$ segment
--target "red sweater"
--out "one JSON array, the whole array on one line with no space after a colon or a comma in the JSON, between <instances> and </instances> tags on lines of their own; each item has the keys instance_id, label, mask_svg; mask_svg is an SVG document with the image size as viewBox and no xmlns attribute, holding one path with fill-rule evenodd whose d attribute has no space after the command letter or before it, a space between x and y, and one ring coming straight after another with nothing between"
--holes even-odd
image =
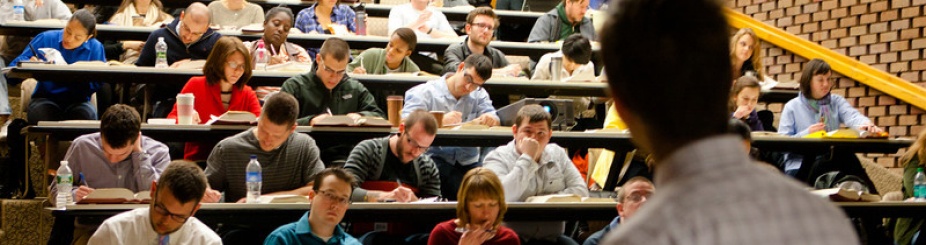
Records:
<instances>
[{"instance_id":1,"label":"red sweater","mask_svg":"<svg viewBox=\"0 0 926 245\"><path fill-rule=\"evenodd\" d=\"M201 123L206 123L211 119L209 115L220 116L229 110L236 111L247 111L252 113L256 116L260 115L261 107L258 99L255 93L250 86L244 86L240 89L233 86L231 97L229 104L229 108L225 109L222 103L220 84L216 83L212 85L208 84L205 76L191 77L182 89L181 93L191 93L195 96L194 103L194 108L198 113ZM185 150L184 159L196 161L207 159L209 153L214 146L219 141L213 141L209 142L188 142L185 146ZM177 119L177 106L176 103L167 118Z\"/></svg>"},{"instance_id":2,"label":"red sweater","mask_svg":"<svg viewBox=\"0 0 926 245\"><path fill-rule=\"evenodd\" d=\"M428 245L442 245L459 244L462 234L454 230L458 227L452 218L451 220L440 223L434 228L430 234L428 241ZM520 242L519 238L515 232L509 228L500 225L498 231L494 237L482 244L491 245L519 245Z\"/></svg>"}]
</instances>

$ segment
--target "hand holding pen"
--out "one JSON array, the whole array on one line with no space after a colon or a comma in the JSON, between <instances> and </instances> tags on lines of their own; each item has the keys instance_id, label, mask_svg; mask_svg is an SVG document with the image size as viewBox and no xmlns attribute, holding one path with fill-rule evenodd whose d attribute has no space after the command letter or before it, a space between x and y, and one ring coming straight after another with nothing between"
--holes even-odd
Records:
<instances>
[{"instance_id":1,"label":"hand holding pen","mask_svg":"<svg viewBox=\"0 0 926 245\"><path fill-rule=\"evenodd\" d=\"M75 192L74 199L75 202L79 202L95 190L89 186L84 176L81 171L79 174L80 181L80 185Z\"/></svg>"}]
</instances>

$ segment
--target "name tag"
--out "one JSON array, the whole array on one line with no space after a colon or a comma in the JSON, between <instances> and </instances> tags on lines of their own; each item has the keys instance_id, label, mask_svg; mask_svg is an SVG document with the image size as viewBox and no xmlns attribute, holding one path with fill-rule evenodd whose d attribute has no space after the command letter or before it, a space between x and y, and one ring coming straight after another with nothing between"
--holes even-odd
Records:
<instances>
[{"instance_id":1,"label":"name tag","mask_svg":"<svg viewBox=\"0 0 926 245\"><path fill-rule=\"evenodd\" d=\"M342 99L347 100L347 99L351 99L352 98L352 94L347 94L343 96L342 95Z\"/></svg>"}]
</instances>

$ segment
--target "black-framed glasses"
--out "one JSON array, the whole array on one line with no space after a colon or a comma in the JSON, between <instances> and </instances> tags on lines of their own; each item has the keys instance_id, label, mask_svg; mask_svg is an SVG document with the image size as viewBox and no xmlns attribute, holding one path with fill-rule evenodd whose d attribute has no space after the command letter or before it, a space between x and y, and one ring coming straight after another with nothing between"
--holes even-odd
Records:
<instances>
[{"instance_id":1,"label":"black-framed glasses","mask_svg":"<svg viewBox=\"0 0 926 245\"><path fill-rule=\"evenodd\" d=\"M319 62L318 65L323 68L326 72L332 73L338 76L342 76L345 75L347 70L345 69L337 71L330 68L325 65L321 62Z\"/></svg>"},{"instance_id":2,"label":"black-framed glasses","mask_svg":"<svg viewBox=\"0 0 926 245\"><path fill-rule=\"evenodd\" d=\"M352 203L349 197L345 197L339 196L329 191L325 190L318 191L318 192L320 196L329 201L332 201L337 204L342 205L348 205Z\"/></svg>"},{"instance_id":3,"label":"black-framed glasses","mask_svg":"<svg viewBox=\"0 0 926 245\"><path fill-rule=\"evenodd\" d=\"M495 27L492 25L485 23L470 23L470 25L476 27L481 28L487 31L491 31L490 32L495 30Z\"/></svg>"},{"instance_id":4,"label":"black-framed glasses","mask_svg":"<svg viewBox=\"0 0 926 245\"><path fill-rule=\"evenodd\" d=\"M405 135L405 137L408 145L409 145L413 148L420 150L422 152L426 152L429 150L430 146L421 146L416 142L414 142L408 134L407 132Z\"/></svg>"},{"instance_id":5,"label":"black-framed glasses","mask_svg":"<svg viewBox=\"0 0 926 245\"><path fill-rule=\"evenodd\" d=\"M482 88L483 84L479 84L475 83L474 78L469 74L464 74L464 77L467 84L471 86L475 86L475 89L472 90L476 91L480 91Z\"/></svg>"},{"instance_id":6,"label":"black-framed glasses","mask_svg":"<svg viewBox=\"0 0 926 245\"><path fill-rule=\"evenodd\" d=\"M174 214L167 210L161 203L155 202L154 205L154 211L161 215L167 216L172 220L179 223L184 223L190 216L191 215Z\"/></svg>"}]
</instances>

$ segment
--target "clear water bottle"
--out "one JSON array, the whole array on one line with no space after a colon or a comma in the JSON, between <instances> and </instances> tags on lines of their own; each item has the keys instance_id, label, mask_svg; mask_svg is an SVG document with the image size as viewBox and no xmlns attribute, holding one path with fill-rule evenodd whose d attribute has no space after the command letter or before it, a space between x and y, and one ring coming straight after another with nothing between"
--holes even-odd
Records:
<instances>
[{"instance_id":1,"label":"clear water bottle","mask_svg":"<svg viewBox=\"0 0 926 245\"><path fill-rule=\"evenodd\" d=\"M250 161L247 166L246 171L246 182L247 192L246 203L256 203L261 194L262 176L262 171L256 155L250 155Z\"/></svg>"},{"instance_id":2,"label":"clear water bottle","mask_svg":"<svg viewBox=\"0 0 926 245\"><path fill-rule=\"evenodd\" d=\"M926 176L922 167L919 167L916 174L914 178L914 196L917 201L926 201Z\"/></svg>"},{"instance_id":3,"label":"clear water bottle","mask_svg":"<svg viewBox=\"0 0 926 245\"><path fill-rule=\"evenodd\" d=\"M354 8L356 21L355 19L356 27L356 33L354 34L361 35L366 35L366 22L367 14L365 11L365 7L362 1L359 5Z\"/></svg>"},{"instance_id":4,"label":"clear water bottle","mask_svg":"<svg viewBox=\"0 0 926 245\"><path fill-rule=\"evenodd\" d=\"M265 46L265 44L262 40L257 42L257 47L254 54L255 64L255 65L254 69L259 70L264 70L269 62L270 58L269 57L268 52Z\"/></svg>"},{"instance_id":5,"label":"clear water bottle","mask_svg":"<svg viewBox=\"0 0 926 245\"><path fill-rule=\"evenodd\" d=\"M73 203L72 193L71 193L73 182L73 175L70 168L68 166L68 161L61 161L60 166L57 171L56 182L57 187L56 200L56 204L55 206L59 209L64 209L66 205Z\"/></svg>"},{"instance_id":6,"label":"clear water bottle","mask_svg":"<svg viewBox=\"0 0 926 245\"><path fill-rule=\"evenodd\" d=\"M158 37L158 41L156 45L155 44L156 56L156 61L155 68L167 68L169 67L167 59L167 51L168 47L165 41L164 42L164 37Z\"/></svg>"},{"instance_id":7,"label":"clear water bottle","mask_svg":"<svg viewBox=\"0 0 926 245\"><path fill-rule=\"evenodd\" d=\"M24 12L25 10L23 0L14 0L13 3L13 18L10 20L17 21L24 21Z\"/></svg>"}]
</instances>

